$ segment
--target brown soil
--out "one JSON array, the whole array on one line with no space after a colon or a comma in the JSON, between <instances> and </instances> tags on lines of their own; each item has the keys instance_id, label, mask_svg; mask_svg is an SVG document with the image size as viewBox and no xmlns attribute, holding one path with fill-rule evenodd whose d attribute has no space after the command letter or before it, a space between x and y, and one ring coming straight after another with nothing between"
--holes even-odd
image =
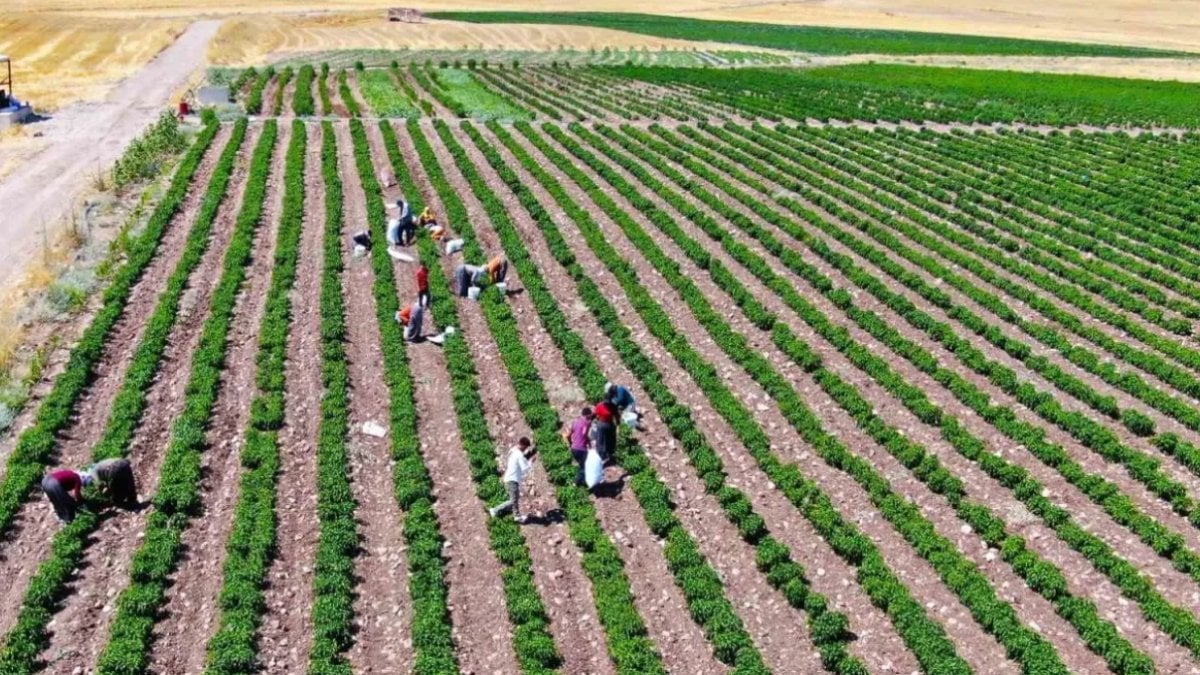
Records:
<instances>
[{"instance_id":1,"label":"brown soil","mask_svg":"<svg viewBox=\"0 0 1200 675\"><path fill-rule=\"evenodd\" d=\"M1128 533L1122 530L1087 499L1054 472L1027 455L1022 447L1017 454L1003 450L1015 445L985 423L932 380L903 360L895 359L891 364L909 381L925 390L932 401L959 418L969 430L1006 455L1008 460L1024 466L1074 514L1079 523L1114 546L1127 559L1140 568L1157 570L1161 575L1172 575L1167 565ZM1035 550L1060 567L1066 575L1074 593L1091 596L1099 607L1106 608L1105 616L1119 625L1127 636L1143 636L1154 645L1146 648L1158 658L1167 658L1179 648L1153 626L1145 626L1138 612L1083 558L1063 545L1052 532L1043 528L1020 504L1010 503L1002 509ZM942 460L963 479L969 490L979 489L981 502L995 505L999 496L1008 492L988 479L951 449L933 439L931 434L924 446L938 453ZM866 293L857 293L857 305L881 315L908 337L930 348L930 344L914 335L914 331ZM887 348L846 321L841 319L857 340L880 353L887 353ZM808 298L832 318L841 314L820 295L812 294ZM849 283L817 259L809 260L837 283L849 288ZM788 322L814 345L821 343L796 318ZM921 435L924 427L902 425L906 432ZM770 258L756 243L747 239L746 243L762 256ZM1178 578L1167 585L1186 588L1190 582ZM978 479L969 479L963 474L975 472ZM887 408L881 406L878 411L883 415ZM941 354L944 363L949 355ZM779 312L785 319L789 313Z\"/></svg>"},{"instance_id":2,"label":"brown soil","mask_svg":"<svg viewBox=\"0 0 1200 675\"><path fill-rule=\"evenodd\" d=\"M525 527L527 547L531 556L534 580L551 621L550 629L568 672L603 674L614 672L606 651L603 630L594 612L589 610L592 605L590 579L583 573L579 550L572 545L565 521L546 517L543 522ZM474 302L460 301L461 332L471 348L480 381L490 385L480 390L487 413L490 434L498 441L496 462L498 470L512 440L530 432L516 404L516 396L485 319ZM553 489L544 472L534 471L523 503L527 512L544 515L559 510ZM465 201L473 223L483 222L487 217L455 171L447 171L448 179L466 191L456 191ZM429 184L423 168L414 166L415 177L423 192L422 196L442 215L446 211ZM417 156L405 127L397 127L403 154L408 157ZM443 258L443 272L448 280L459 260L458 256ZM450 165L440 143L432 141L444 169ZM516 284L515 271L510 271Z\"/></svg>"},{"instance_id":3,"label":"brown soil","mask_svg":"<svg viewBox=\"0 0 1200 675\"><path fill-rule=\"evenodd\" d=\"M806 634L806 618L790 606L782 594L771 588L763 576L755 572L755 549L742 541L735 526L728 520L718 502L704 491L704 486L688 465L653 405L640 389L631 373L612 357L611 348L605 353L606 340L599 327L588 314L574 319L575 331L590 342L593 354L610 366L612 380L628 383L634 391L647 418L648 430L637 434L637 441L654 463L661 479L673 491L676 513L724 582L727 594L770 667L781 672L790 667L809 672L821 669L820 658ZM521 177L545 207L553 206L553 199L523 170L518 170ZM573 199L580 200L582 192L555 172L561 182L573 186L567 189ZM515 159L510 158L511 166L517 166ZM559 218L565 227L567 219Z\"/></svg>"},{"instance_id":4,"label":"brown soil","mask_svg":"<svg viewBox=\"0 0 1200 675\"><path fill-rule=\"evenodd\" d=\"M167 589L162 618L155 628L150 663L152 673L189 673L202 671L208 639L216 631L221 612L216 601L222 585L225 548L240 493L241 452L253 397L258 393L255 383L258 337L271 277L283 195L283 174L291 128L282 124L276 139L263 214L255 240L260 243L255 249L238 300L229 337L229 347L219 395L208 432L206 448L202 460L201 502L203 511L182 534L184 554Z\"/></svg>"},{"instance_id":5,"label":"brown soil","mask_svg":"<svg viewBox=\"0 0 1200 675\"><path fill-rule=\"evenodd\" d=\"M440 348L428 342L408 345L407 354L414 381L421 449L434 484L435 509L445 541L443 551L447 559L446 578L455 646L460 666L466 672L516 672L519 668L513 648L507 616L500 564L490 550L485 506L475 494L470 467L460 441L456 417L453 413L449 374ZM415 264L396 261L393 269L397 283L397 292L402 304L416 300ZM367 125L376 173L391 168L382 137L376 125ZM385 202L400 198L399 188L385 189ZM429 335L438 332L431 318L424 328Z\"/></svg>"},{"instance_id":6,"label":"brown soil","mask_svg":"<svg viewBox=\"0 0 1200 675\"><path fill-rule=\"evenodd\" d=\"M139 481L139 489L143 499L154 494L169 438L170 425L182 408L186 383L190 372L191 358L199 341L203 322L208 315L210 296L215 287L242 200L250 155L259 135L259 129L251 129L247 134L230 182L230 191L219 209L213 231L213 240L200 265L190 278L178 319L156 380L148 394L148 406L128 453ZM127 583L130 558L145 531L144 518L135 514L119 513L101 524L85 554L81 570L68 592L62 609L49 626L51 638L42 658L54 668L93 663L107 640L108 624L115 611L115 599Z\"/></svg>"},{"instance_id":7,"label":"brown soil","mask_svg":"<svg viewBox=\"0 0 1200 675\"><path fill-rule=\"evenodd\" d=\"M390 397L383 375L381 345L372 286L374 275L368 258L353 258L347 249L343 281L347 318L346 354L349 361L352 412L350 416L349 469L356 500L361 549L356 561L357 593L354 605L356 638L348 656L356 672L405 672L411 665L411 626L412 614L405 543L402 535L403 515L394 496L389 437L377 438L363 432L363 423L374 422L390 430ZM348 125L336 125L340 171L345 195L343 241L367 224L364 192L354 162Z\"/></svg>"},{"instance_id":8,"label":"brown soil","mask_svg":"<svg viewBox=\"0 0 1200 675\"><path fill-rule=\"evenodd\" d=\"M636 499L632 494L622 491L616 498L595 500L596 515L622 557L636 605L669 671L685 672L724 672L727 668L714 659L703 633L688 614L682 594L674 584L666 581L673 578L660 552L658 540L649 532ZM521 211L515 199L465 137L458 135L459 139L493 191L505 202L507 212L519 223L527 223L528 217ZM542 378L551 388L573 382L573 377L559 356L548 348L533 353ZM532 328L540 324L528 297L516 294L512 300L514 313ZM475 228L486 251L500 251L497 236L488 228L480 226L486 221L479 218ZM457 171L448 171L453 186L460 195L470 195L470 189ZM620 482L624 473L617 467L611 467L606 473L606 481ZM568 412L580 403L577 397L573 405L569 403L567 420L574 416ZM519 287L518 279L511 284ZM548 338L542 344L549 345Z\"/></svg>"},{"instance_id":9,"label":"brown soil","mask_svg":"<svg viewBox=\"0 0 1200 675\"><path fill-rule=\"evenodd\" d=\"M262 96L262 105L260 115L262 117L269 117L274 115L274 95L279 85L280 77L278 73L274 75L263 89Z\"/></svg>"},{"instance_id":10,"label":"brown soil","mask_svg":"<svg viewBox=\"0 0 1200 675\"><path fill-rule=\"evenodd\" d=\"M305 171L305 205L299 262L292 299L292 325L289 336L286 376L287 380L285 424L278 437L281 463L278 479L276 511L278 519L277 550L269 572L264 601L266 609L260 628L259 661L265 672L282 674L300 672L305 666L311 646L312 574L319 532L315 460L321 390L319 301L322 270L325 190L321 172L322 133L318 124L307 125L308 149Z\"/></svg>"},{"instance_id":11,"label":"brown soil","mask_svg":"<svg viewBox=\"0 0 1200 675\"><path fill-rule=\"evenodd\" d=\"M912 588L921 588L923 600L933 619L942 621L948 635L958 644L972 644L974 649L959 654L976 668L1000 672L1016 664L1006 660L1001 646L976 624L966 609L939 579L928 563L917 555L879 514L860 487L845 474L835 471L816 458L773 404L767 403L769 396L720 350L660 276L643 263L639 279L651 295L676 321L676 329L694 338L692 346L721 372L731 390L737 393L761 425L791 451L778 452L781 460L794 462L851 514L864 534L872 538L894 571ZM620 288L599 262L590 256L581 256L581 264L591 272L593 278L612 297L621 297ZM612 226L604 229L612 234L612 243L627 259L641 263L640 255L624 238L617 236L618 228ZM842 439L853 436L853 422L843 415L840 420L825 420L827 430ZM763 351L781 369L786 360L777 354L772 354L769 339L760 337L751 340L752 347ZM800 392L818 410L827 405L816 386L811 384ZM563 234L576 252L587 251L586 244L574 228L563 228ZM730 303L725 315L735 327L740 325ZM646 348L658 358L668 358L658 345ZM633 330L639 335L643 329L639 327ZM848 442L849 447L862 447ZM631 314L625 320L632 322Z\"/></svg>"},{"instance_id":12,"label":"brown soil","mask_svg":"<svg viewBox=\"0 0 1200 675\"><path fill-rule=\"evenodd\" d=\"M97 375L77 404L74 420L60 436L58 464L64 466L84 465L90 458L91 448L102 435L112 402L124 379L126 368L143 333L146 321L156 305L160 291L181 256L196 208L204 194L218 158L231 133L228 129L221 131L203 160L185 199L185 204L164 235L157 257L152 261L132 291L124 312L112 331L104 353L96 368ZM0 594L0 630L7 631L15 621L17 609L23 599L28 580L49 551L52 533L58 526L49 505L36 493L18 515L0 554L0 577L9 580Z\"/></svg>"}]
</instances>

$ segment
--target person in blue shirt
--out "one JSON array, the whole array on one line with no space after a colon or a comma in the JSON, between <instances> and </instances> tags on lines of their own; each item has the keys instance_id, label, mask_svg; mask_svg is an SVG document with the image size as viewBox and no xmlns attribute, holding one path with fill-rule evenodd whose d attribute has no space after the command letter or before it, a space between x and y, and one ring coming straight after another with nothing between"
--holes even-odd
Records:
<instances>
[{"instance_id":1,"label":"person in blue shirt","mask_svg":"<svg viewBox=\"0 0 1200 675\"><path fill-rule=\"evenodd\" d=\"M644 430L641 421L642 416L634 397L628 388L611 382L607 382L604 391L604 400L612 405L618 412L622 421L637 430Z\"/></svg>"}]
</instances>

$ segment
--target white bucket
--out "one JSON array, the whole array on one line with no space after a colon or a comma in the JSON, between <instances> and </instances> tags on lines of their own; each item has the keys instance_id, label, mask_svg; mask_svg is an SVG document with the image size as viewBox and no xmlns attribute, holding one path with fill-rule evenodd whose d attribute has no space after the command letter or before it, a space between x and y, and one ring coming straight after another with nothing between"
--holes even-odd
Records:
<instances>
[{"instance_id":1,"label":"white bucket","mask_svg":"<svg viewBox=\"0 0 1200 675\"><path fill-rule=\"evenodd\" d=\"M481 289L476 286L470 286L468 289L468 293L467 297L471 300L478 300L480 293Z\"/></svg>"}]
</instances>

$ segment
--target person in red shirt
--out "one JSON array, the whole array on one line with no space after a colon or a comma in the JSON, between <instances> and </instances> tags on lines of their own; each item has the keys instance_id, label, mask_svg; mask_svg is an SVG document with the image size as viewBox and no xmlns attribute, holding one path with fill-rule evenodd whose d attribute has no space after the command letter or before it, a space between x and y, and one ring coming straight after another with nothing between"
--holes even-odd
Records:
<instances>
[{"instance_id":1,"label":"person in red shirt","mask_svg":"<svg viewBox=\"0 0 1200 675\"><path fill-rule=\"evenodd\" d=\"M616 436L616 428L615 424L616 410L608 401L601 401L593 407L594 421L590 430L592 445L602 460L607 463L611 460L615 452Z\"/></svg>"},{"instance_id":2,"label":"person in red shirt","mask_svg":"<svg viewBox=\"0 0 1200 675\"><path fill-rule=\"evenodd\" d=\"M61 469L52 472L45 476L42 482L42 489L51 503L59 520L67 525L74 520L78 509L82 503L82 488L92 483L92 477L88 474L84 474L68 469Z\"/></svg>"},{"instance_id":3,"label":"person in red shirt","mask_svg":"<svg viewBox=\"0 0 1200 675\"><path fill-rule=\"evenodd\" d=\"M423 262L416 271L416 279L418 291L418 302L423 307L428 307L431 302L431 297L429 289L428 276L428 269Z\"/></svg>"}]
</instances>

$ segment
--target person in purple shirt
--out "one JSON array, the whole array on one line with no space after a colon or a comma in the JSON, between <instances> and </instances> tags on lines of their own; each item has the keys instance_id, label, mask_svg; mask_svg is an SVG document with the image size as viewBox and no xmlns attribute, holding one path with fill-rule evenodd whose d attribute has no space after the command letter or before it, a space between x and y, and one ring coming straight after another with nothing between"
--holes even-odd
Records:
<instances>
[{"instance_id":1,"label":"person in purple shirt","mask_svg":"<svg viewBox=\"0 0 1200 675\"><path fill-rule=\"evenodd\" d=\"M585 485L585 474L584 469L588 452L590 427L594 416L593 410L589 407L584 407L581 411L580 416L573 421L565 436L569 444L572 455L578 466L576 484L581 486Z\"/></svg>"}]
</instances>

